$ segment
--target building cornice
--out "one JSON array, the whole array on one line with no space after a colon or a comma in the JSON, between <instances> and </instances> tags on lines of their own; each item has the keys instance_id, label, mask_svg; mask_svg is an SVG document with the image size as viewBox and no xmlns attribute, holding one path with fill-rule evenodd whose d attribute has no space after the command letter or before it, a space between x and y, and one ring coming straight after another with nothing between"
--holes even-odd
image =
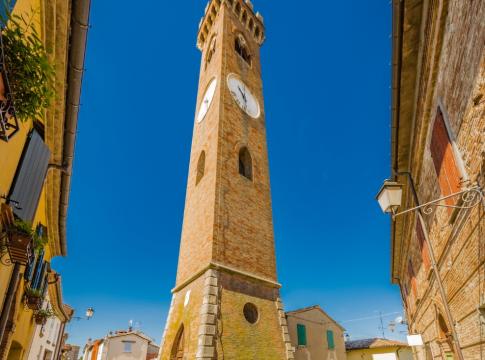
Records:
<instances>
[{"instance_id":1,"label":"building cornice","mask_svg":"<svg viewBox=\"0 0 485 360\"><path fill-rule=\"evenodd\" d=\"M279 289L282 285L279 283L270 279L251 273L238 269L216 262L212 262L206 266L198 271L191 277L185 281L173 288L171 292L175 293L181 290L202 276L206 271L210 269L222 271L230 274L234 274L265 285L269 287Z\"/></svg>"}]
</instances>

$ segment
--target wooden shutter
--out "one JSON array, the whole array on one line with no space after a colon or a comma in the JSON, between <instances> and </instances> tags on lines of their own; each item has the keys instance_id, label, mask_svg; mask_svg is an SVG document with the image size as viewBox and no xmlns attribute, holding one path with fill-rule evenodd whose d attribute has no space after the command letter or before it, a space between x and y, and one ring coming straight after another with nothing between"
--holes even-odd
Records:
<instances>
[{"instance_id":1,"label":"wooden shutter","mask_svg":"<svg viewBox=\"0 0 485 360\"><path fill-rule=\"evenodd\" d=\"M460 177L451 142L441 110L439 109L434 123L430 147L431 154L436 172L438 177L439 184L442 194L446 196L460 191ZM455 199L447 199L446 202L449 205L455 205L456 201Z\"/></svg>"},{"instance_id":2,"label":"wooden shutter","mask_svg":"<svg viewBox=\"0 0 485 360\"><path fill-rule=\"evenodd\" d=\"M335 349L334 334L332 330L327 330L327 339L328 349L332 350Z\"/></svg>"},{"instance_id":3,"label":"wooden shutter","mask_svg":"<svg viewBox=\"0 0 485 360\"><path fill-rule=\"evenodd\" d=\"M305 325L299 324L297 324L297 331L298 345L301 346L306 346L307 344L306 328Z\"/></svg>"},{"instance_id":4,"label":"wooden shutter","mask_svg":"<svg viewBox=\"0 0 485 360\"><path fill-rule=\"evenodd\" d=\"M416 233L421 252L423 264L424 264L426 270L429 270L431 264L428 246L427 246L426 242L423 228L421 222L419 218L417 218L416 221Z\"/></svg>"},{"instance_id":5,"label":"wooden shutter","mask_svg":"<svg viewBox=\"0 0 485 360\"><path fill-rule=\"evenodd\" d=\"M43 185L47 172L50 156L50 150L44 142L42 138L36 130L32 130L23 151L21 159L8 198L12 201L19 202L17 207L13 202L14 213L23 220L27 222L32 222L36 212Z\"/></svg>"},{"instance_id":6,"label":"wooden shutter","mask_svg":"<svg viewBox=\"0 0 485 360\"><path fill-rule=\"evenodd\" d=\"M43 268L44 260L44 250L41 250L38 256L36 265L34 270L33 275L30 286L33 290L34 289L38 288L41 277L41 273Z\"/></svg>"}]
</instances>

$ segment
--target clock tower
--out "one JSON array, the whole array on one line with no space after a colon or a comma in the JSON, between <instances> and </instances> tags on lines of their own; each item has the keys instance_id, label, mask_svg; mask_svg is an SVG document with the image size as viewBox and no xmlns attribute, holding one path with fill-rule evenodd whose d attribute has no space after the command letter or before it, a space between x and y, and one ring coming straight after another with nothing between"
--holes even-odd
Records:
<instances>
[{"instance_id":1,"label":"clock tower","mask_svg":"<svg viewBox=\"0 0 485 360\"><path fill-rule=\"evenodd\" d=\"M160 360L190 359L279 360L293 359L284 310L279 295L280 284L277 282L266 135L260 59L260 48L265 38L263 19L249 0L210 0L199 26L197 45L202 53L198 95L195 118L177 277L160 351Z\"/></svg>"}]
</instances>

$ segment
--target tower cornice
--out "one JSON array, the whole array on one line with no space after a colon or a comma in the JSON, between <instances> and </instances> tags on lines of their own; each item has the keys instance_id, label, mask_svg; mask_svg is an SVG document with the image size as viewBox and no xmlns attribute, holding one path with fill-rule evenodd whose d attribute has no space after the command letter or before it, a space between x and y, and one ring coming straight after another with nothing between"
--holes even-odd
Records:
<instances>
[{"instance_id":1,"label":"tower cornice","mask_svg":"<svg viewBox=\"0 0 485 360\"><path fill-rule=\"evenodd\" d=\"M214 25L215 19L220 11L222 6L227 6L228 9L232 10L245 28L253 37L257 44L261 46L265 40L265 33L264 20L262 16L259 12L255 12L252 2L249 0L209 0L205 9L205 13L200 22L197 38L197 46L199 50L202 50L211 33L212 26Z\"/></svg>"}]
</instances>

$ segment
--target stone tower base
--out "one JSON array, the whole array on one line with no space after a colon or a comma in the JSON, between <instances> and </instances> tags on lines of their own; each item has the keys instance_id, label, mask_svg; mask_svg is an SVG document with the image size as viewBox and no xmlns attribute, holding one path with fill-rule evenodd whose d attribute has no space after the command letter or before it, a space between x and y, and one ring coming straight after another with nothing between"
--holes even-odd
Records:
<instances>
[{"instance_id":1,"label":"stone tower base","mask_svg":"<svg viewBox=\"0 0 485 360\"><path fill-rule=\"evenodd\" d=\"M172 301L161 345L160 360L194 359L207 360L219 359L232 360L286 360L294 358L289 336L283 305L279 297L279 285L270 281L239 272L220 265L212 264L209 268L201 272L188 283L174 289Z\"/></svg>"}]
</instances>

